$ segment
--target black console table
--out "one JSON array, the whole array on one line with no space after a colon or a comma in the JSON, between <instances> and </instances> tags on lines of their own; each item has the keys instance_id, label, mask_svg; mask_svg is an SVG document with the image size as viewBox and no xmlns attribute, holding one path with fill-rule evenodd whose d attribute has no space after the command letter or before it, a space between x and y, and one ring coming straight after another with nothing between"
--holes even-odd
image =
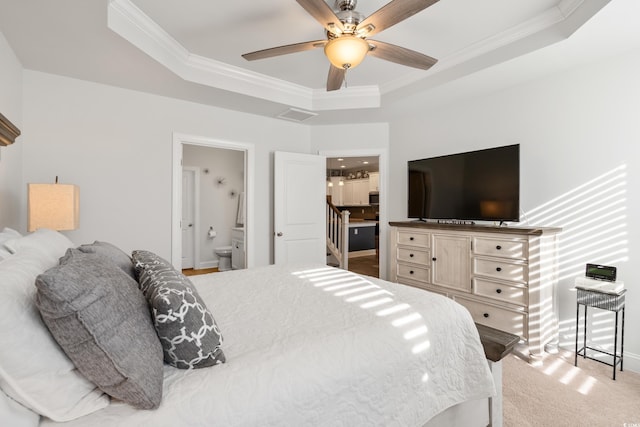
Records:
<instances>
[{"instance_id":1,"label":"black console table","mask_svg":"<svg viewBox=\"0 0 640 427\"><path fill-rule=\"evenodd\" d=\"M574 367L576 366L579 354L584 358L588 358L611 366L613 367L613 380L616 380L616 368L619 363L621 372L623 369L624 333L625 305L625 300L626 288L617 293L610 293L597 290L581 288L576 288L577 292L576 334ZM588 306L605 310L615 312L615 321L614 346L613 353L587 346L587 310ZM579 323L580 305L584 305L584 326L583 345L581 349L578 349L578 329ZM608 355L613 357L613 362L609 363L604 361L587 355L587 349ZM621 340L620 353L617 353L618 331L619 327L618 319L620 310L622 313Z\"/></svg>"}]
</instances>

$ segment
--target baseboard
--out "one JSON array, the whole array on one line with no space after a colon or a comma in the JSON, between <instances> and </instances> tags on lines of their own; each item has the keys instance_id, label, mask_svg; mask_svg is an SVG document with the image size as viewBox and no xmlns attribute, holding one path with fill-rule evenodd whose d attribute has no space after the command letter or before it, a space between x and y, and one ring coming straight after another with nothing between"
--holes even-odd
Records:
<instances>
[{"instance_id":1,"label":"baseboard","mask_svg":"<svg viewBox=\"0 0 640 427\"><path fill-rule=\"evenodd\" d=\"M218 260L211 260L213 261L209 261L199 262L195 267L195 269L202 269L217 268L219 263Z\"/></svg>"},{"instance_id":2,"label":"baseboard","mask_svg":"<svg viewBox=\"0 0 640 427\"><path fill-rule=\"evenodd\" d=\"M624 370L628 370L636 373L640 373L640 355L632 353L626 352L624 353L623 366Z\"/></svg>"}]
</instances>

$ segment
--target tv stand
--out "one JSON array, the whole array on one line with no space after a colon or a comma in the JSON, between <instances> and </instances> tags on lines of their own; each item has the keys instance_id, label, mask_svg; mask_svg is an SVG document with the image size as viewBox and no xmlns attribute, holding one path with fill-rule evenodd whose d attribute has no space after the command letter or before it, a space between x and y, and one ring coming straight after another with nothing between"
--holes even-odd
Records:
<instances>
[{"instance_id":1,"label":"tv stand","mask_svg":"<svg viewBox=\"0 0 640 427\"><path fill-rule=\"evenodd\" d=\"M540 360L547 344L551 350L558 340L557 309L555 298L555 289L558 279L557 245L560 228L483 225L446 223L390 222L390 252L395 256L390 265L390 280L439 293L455 300L468 309L476 323L517 335L528 344L530 361Z\"/></svg>"}]
</instances>

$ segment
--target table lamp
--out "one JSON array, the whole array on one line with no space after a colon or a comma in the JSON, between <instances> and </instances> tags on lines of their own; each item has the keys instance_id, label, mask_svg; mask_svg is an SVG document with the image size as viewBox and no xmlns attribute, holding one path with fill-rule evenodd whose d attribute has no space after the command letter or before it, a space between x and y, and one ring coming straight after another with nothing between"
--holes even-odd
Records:
<instances>
[{"instance_id":1,"label":"table lamp","mask_svg":"<svg viewBox=\"0 0 640 427\"><path fill-rule=\"evenodd\" d=\"M68 184L59 184L56 176L56 184L28 184L28 230L29 232L42 228L47 228L60 231L67 230L73 230L79 227L79 186Z\"/></svg>"}]
</instances>

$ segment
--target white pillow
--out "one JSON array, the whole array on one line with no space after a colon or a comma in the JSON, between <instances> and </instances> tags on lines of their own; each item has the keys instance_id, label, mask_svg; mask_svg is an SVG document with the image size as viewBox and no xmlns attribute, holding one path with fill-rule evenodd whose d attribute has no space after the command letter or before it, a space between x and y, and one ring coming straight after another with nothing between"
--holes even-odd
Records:
<instances>
[{"instance_id":1,"label":"white pillow","mask_svg":"<svg viewBox=\"0 0 640 427\"><path fill-rule=\"evenodd\" d=\"M2 333L2 344L0 348L0 386L7 395L39 414L50 418L55 421L68 421L98 410L108 405L110 399L80 374L55 341L42 321L35 304L36 288L34 284L36 276L58 264L58 260L73 243L64 236L52 230L39 231L18 239L14 247L17 252L0 263L0 329Z\"/></svg>"},{"instance_id":2,"label":"white pillow","mask_svg":"<svg viewBox=\"0 0 640 427\"><path fill-rule=\"evenodd\" d=\"M49 257L54 257L57 265L58 259L63 256L67 248L74 247L74 244L65 236L59 232L50 229L42 228L24 236L11 239L4 242L4 247L13 254L22 248L34 248L39 250Z\"/></svg>"},{"instance_id":3,"label":"white pillow","mask_svg":"<svg viewBox=\"0 0 640 427\"><path fill-rule=\"evenodd\" d=\"M39 415L26 408L7 396L4 392L0 391L0 419L3 423L3 425L14 427L38 427L40 418Z\"/></svg>"},{"instance_id":4,"label":"white pillow","mask_svg":"<svg viewBox=\"0 0 640 427\"><path fill-rule=\"evenodd\" d=\"M1 260L12 254L6 247L5 249L4 243L9 240L18 238L22 237L20 233L6 226L0 233L0 260Z\"/></svg>"}]
</instances>

